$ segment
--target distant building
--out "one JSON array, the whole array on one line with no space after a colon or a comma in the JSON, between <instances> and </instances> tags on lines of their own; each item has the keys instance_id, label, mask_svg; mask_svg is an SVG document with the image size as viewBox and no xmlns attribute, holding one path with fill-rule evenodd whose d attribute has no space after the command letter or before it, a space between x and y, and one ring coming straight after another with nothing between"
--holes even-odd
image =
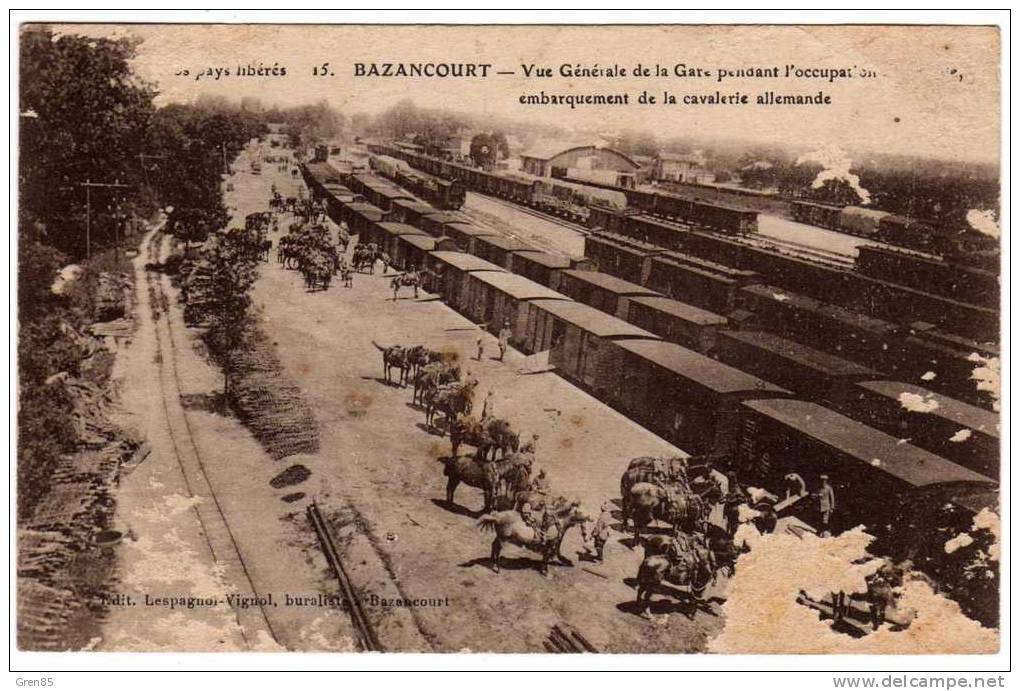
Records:
<instances>
[{"instance_id":1,"label":"distant building","mask_svg":"<svg viewBox=\"0 0 1020 691\"><path fill-rule=\"evenodd\" d=\"M254 112L260 112L264 109L260 98L252 96L246 96L241 98L241 109L245 111Z\"/></svg>"},{"instance_id":2,"label":"distant building","mask_svg":"<svg viewBox=\"0 0 1020 691\"><path fill-rule=\"evenodd\" d=\"M461 131L447 138L443 151L449 158L456 160L470 158L470 153L471 141L476 133L467 131Z\"/></svg>"},{"instance_id":3,"label":"distant building","mask_svg":"<svg viewBox=\"0 0 1020 691\"><path fill-rule=\"evenodd\" d=\"M631 157L613 149L589 144L582 144L550 140L544 140L536 143L526 151L520 154L521 168L524 172L541 177L570 177L633 188L636 173L641 166Z\"/></svg>"},{"instance_id":4,"label":"distant building","mask_svg":"<svg viewBox=\"0 0 1020 691\"><path fill-rule=\"evenodd\" d=\"M714 182L714 175L705 168L706 162L704 156L698 153L682 154L665 152L659 154L654 160L652 171L652 177L656 180L677 182L700 183Z\"/></svg>"},{"instance_id":5,"label":"distant building","mask_svg":"<svg viewBox=\"0 0 1020 691\"><path fill-rule=\"evenodd\" d=\"M288 135L285 134L286 123L276 122L267 123L268 133L266 137L270 144L278 146L288 144Z\"/></svg>"}]
</instances>

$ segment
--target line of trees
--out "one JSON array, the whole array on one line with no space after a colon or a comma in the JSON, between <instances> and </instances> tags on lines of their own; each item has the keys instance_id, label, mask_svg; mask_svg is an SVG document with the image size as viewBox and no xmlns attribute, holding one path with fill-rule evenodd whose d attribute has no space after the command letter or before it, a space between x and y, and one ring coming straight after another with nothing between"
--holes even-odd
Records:
<instances>
[{"instance_id":1,"label":"line of trees","mask_svg":"<svg viewBox=\"0 0 1020 691\"><path fill-rule=\"evenodd\" d=\"M94 38L71 34L56 34L45 26L27 26L20 32L18 278L19 363L18 464L19 516L26 517L49 489L49 478L60 455L73 451L79 442L68 422L75 403L60 374L95 377L95 371L81 372L87 354L86 326L97 318L86 278L103 270L125 270L107 250L160 209L169 210L170 229L184 239L201 241L226 223L228 216L222 202L220 184L225 162L232 160L248 140L266 131L261 116L224 103L156 106L157 90L134 74L130 65L139 44L135 40ZM82 279L61 284L57 275L71 276L84 272ZM83 187L85 182L121 185L116 187ZM93 259L87 263L86 227Z\"/></svg>"}]
</instances>

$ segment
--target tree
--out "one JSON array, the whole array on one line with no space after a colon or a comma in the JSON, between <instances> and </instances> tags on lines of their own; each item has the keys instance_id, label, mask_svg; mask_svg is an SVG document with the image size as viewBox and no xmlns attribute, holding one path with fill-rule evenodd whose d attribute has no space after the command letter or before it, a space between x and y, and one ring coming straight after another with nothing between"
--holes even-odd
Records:
<instances>
[{"instance_id":1,"label":"tree","mask_svg":"<svg viewBox=\"0 0 1020 691\"><path fill-rule=\"evenodd\" d=\"M47 241L74 258L84 256L85 197L81 182L120 182L136 186L141 180L138 154L142 153L155 90L132 73L130 65L138 43L128 39L111 40L67 34L57 36L46 27L31 26L20 33L21 54L19 91L21 116L20 148L19 187L21 209L45 224L48 231ZM91 222L94 240L101 244L113 239L113 210L123 191L93 190Z\"/></svg>"},{"instance_id":2,"label":"tree","mask_svg":"<svg viewBox=\"0 0 1020 691\"><path fill-rule=\"evenodd\" d=\"M232 361L235 351L243 344L249 324L251 305L250 291L258 276L258 261L246 248L245 230L237 229L212 234L202 247L201 257L189 275L189 284L201 287L203 308L209 328L206 335L211 351L217 359L224 372L224 396L230 398L229 382L233 369Z\"/></svg>"}]
</instances>

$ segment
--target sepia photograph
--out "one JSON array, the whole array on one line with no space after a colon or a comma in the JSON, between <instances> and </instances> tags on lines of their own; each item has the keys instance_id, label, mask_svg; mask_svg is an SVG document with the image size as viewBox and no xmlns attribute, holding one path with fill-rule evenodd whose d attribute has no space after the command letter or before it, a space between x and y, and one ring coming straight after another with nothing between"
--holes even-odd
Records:
<instances>
[{"instance_id":1,"label":"sepia photograph","mask_svg":"<svg viewBox=\"0 0 1020 691\"><path fill-rule=\"evenodd\" d=\"M1008 617L1003 609L1003 395L1002 26L911 24L581 24L12 22L13 196L17 406L12 447L13 646L22 653L239 653L316 653L577 654L678 654L726 670L729 655L961 655L962 666L999 654Z\"/></svg>"}]
</instances>

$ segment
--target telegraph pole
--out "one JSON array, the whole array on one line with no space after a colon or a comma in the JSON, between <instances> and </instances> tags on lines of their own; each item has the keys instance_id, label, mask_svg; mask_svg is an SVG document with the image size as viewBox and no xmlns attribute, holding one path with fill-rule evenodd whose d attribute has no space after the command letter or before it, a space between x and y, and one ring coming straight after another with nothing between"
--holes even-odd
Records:
<instances>
[{"instance_id":1,"label":"telegraph pole","mask_svg":"<svg viewBox=\"0 0 1020 691\"><path fill-rule=\"evenodd\" d=\"M86 260L90 259L91 255L91 188L128 188L132 185L122 184L117 180L113 183L94 183L88 178L86 181L77 183L78 187L84 187L86 191Z\"/></svg>"}]
</instances>

